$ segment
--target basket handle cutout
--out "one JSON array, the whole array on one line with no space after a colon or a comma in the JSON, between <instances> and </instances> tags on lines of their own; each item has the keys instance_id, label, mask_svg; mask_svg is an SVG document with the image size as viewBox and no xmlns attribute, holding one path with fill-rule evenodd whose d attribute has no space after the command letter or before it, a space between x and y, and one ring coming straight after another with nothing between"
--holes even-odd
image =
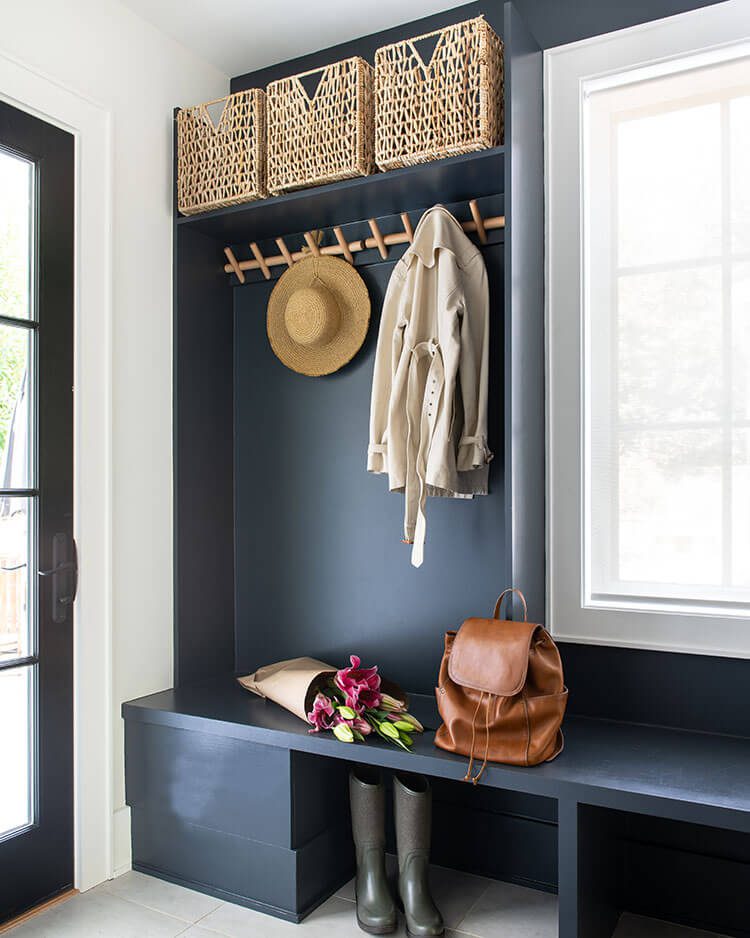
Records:
<instances>
[{"instance_id":1,"label":"basket handle cutout","mask_svg":"<svg viewBox=\"0 0 750 938\"><path fill-rule=\"evenodd\" d=\"M435 33L425 35L409 41L411 49L425 73L431 70L434 56L445 37L443 30Z\"/></svg>"},{"instance_id":2,"label":"basket handle cutout","mask_svg":"<svg viewBox=\"0 0 750 938\"><path fill-rule=\"evenodd\" d=\"M298 81L301 88L310 103L312 103L317 95L325 74L325 68L298 76Z\"/></svg>"},{"instance_id":3,"label":"basket handle cutout","mask_svg":"<svg viewBox=\"0 0 750 938\"><path fill-rule=\"evenodd\" d=\"M228 96L227 98L216 100L203 105L203 111L206 119L211 126L213 130L218 131L224 120L230 100Z\"/></svg>"}]
</instances>

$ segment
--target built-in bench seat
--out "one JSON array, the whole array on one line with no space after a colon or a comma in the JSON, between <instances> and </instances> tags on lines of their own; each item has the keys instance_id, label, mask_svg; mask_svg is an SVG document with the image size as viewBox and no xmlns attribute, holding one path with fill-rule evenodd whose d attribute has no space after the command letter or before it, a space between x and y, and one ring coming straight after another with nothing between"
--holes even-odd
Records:
<instances>
[{"instance_id":1,"label":"built-in bench seat","mask_svg":"<svg viewBox=\"0 0 750 938\"><path fill-rule=\"evenodd\" d=\"M292 920L299 920L338 887L351 872L344 759L456 781L464 778L467 760L435 748L432 738L439 719L433 698L414 695L410 708L426 727L410 754L376 739L355 746L342 744L329 734L311 735L303 723L277 706L250 695L229 678L163 692L125 703L127 800L132 809L134 866ZM565 749L556 761L529 769L490 764L482 777L481 786L553 799L557 806L559 879L560 938L599 938L611 935L618 911L611 903L610 884L602 869L616 862L608 832L630 813L750 835L750 740L645 726L569 717L565 723Z\"/></svg>"}]
</instances>

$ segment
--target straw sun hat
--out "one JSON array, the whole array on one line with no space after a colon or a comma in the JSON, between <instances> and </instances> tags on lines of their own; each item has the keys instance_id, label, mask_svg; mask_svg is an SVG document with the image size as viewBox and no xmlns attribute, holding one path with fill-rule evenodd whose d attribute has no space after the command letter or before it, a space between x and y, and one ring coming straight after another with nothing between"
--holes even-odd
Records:
<instances>
[{"instance_id":1,"label":"straw sun hat","mask_svg":"<svg viewBox=\"0 0 750 938\"><path fill-rule=\"evenodd\" d=\"M363 344L368 329L370 314L370 299L362 278L348 262L329 256L307 257L293 264L281 277L272 291L267 310L267 333L274 353L288 368L307 376L320 376L335 372L351 360Z\"/></svg>"}]
</instances>

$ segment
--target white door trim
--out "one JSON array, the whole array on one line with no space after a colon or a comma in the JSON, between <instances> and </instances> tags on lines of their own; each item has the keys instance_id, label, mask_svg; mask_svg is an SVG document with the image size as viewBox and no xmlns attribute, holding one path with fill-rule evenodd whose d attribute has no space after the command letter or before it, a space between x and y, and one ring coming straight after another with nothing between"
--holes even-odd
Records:
<instances>
[{"instance_id":1,"label":"white door trim","mask_svg":"<svg viewBox=\"0 0 750 938\"><path fill-rule=\"evenodd\" d=\"M74 699L75 815L75 887L83 891L113 875L112 820L113 799L112 706L112 424L111 179L112 175L111 114L107 109L0 51L0 99L73 133L76 137L75 352L75 480L74 484L75 532L81 567L80 585L75 610Z\"/></svg>"}]
</instances>

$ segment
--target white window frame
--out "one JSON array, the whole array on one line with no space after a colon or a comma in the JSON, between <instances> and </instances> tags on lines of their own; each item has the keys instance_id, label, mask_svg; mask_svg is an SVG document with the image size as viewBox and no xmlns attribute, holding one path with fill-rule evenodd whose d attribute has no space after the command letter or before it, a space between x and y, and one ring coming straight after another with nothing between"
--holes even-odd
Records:
<instances>
[{"instance_id":1,"label":"white window frame","mask_svg":"<svg viewBox=\"0 0 750 938\"><path fill-rule=\"evenodd\" d=\"M748 658L750 654L750 618L708 604L698 612L677 603L658 606L631 600L626 609L584 602L584 406L585 384L582 366L584 351L583 255L582 128L582 83L652 64L737 45L750 39L750 4L745 0L731 1L545 52L545 96L547 364L547 470L548 622L556 638L566 641Z\"/></svg>"}]
</instances>

